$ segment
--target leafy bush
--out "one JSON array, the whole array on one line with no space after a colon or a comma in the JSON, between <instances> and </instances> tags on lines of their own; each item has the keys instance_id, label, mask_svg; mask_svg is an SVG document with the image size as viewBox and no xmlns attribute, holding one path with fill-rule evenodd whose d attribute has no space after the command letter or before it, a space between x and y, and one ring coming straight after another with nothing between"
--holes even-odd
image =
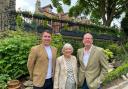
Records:
<instances>
[{"instance_id":1,"label":"leafy bush","mask_svg":"<svg viewBox=\"0 0 128 89\"><path fill-rule=\"evenodd\" d=\"M128 65L128 54L123 54L120 56L120 60L121 58L123 60L122 64L126 64L127 63Z\"/></svg>"},{"instance_id":2,"label":"leafy bush","mask_svg":"<svg viewBox=\"0 0 128 89\"><path fill-rule=\"evenodd\" d=\"M52 45L56 47L58 52L57 53L58 56L62 55L61 54L61 50L63 46L63 42L61 41L63 41L62 36L61 34L53 34L52 36L53 40L52 41Z\"/></svg>"},{"instance_id":3,"label":"leafy bush","mask_svg":"<svg viewBox=\"0 0 128 89\"><path fill-rule=\"evenodd\" d=\"M22 27L23 23L23 20L21 16L19 15L17 15L16 20L16 24L18 27Z\"/></svg>"},{"instance_id":4,"label":"leafy bush","mask_svg":"<svg viewBox=\"0 0 128 89\"><path fill-rule=\"evenodd\" d=\"M128 53L128 41L125 45L125 48Z\"/></svg>"},{"instance_id":5,"label":"leafy bush","mask_svg":"<svg viewBox=\"0 0 128 89\"><path fill-rule=\"evenodd\" d=\"M93 41L94 45L97 45L98 46L106 49L110 47L107 46L110 45L114 43L113 41L107 40L108 41L102 40L95 40L94 38L94 43ZM112 51L111 48L110 50Z\"/></svg>"},{"instance_id":6,"label":"leafy bush","mask_svg":"<svg viewBox=\"0 0 128 89\"><path fill-rule=\"evenodd\" d=\"M31 35L35 35L33 33L29 33L22 30L23 29L18 28L16 31L10 30L6 30L2 32L0 32L0 39L2 39L2 40L6 38L19 37L17 36L25 37Z\"/></svg>"},{"instance_id":7,"label":"leafy bush","mask_svg":"<svg viewBox=\"0 0 128 89\"><path fill-rule=\"evenodd\" d=\"M5 74L6 75L9 76L10 79L15 79L21 76L22 75L24 75L28 73L26 64L29 51L31 46L35 45L37 42L36 43L37 39L37 37L36 36L29 33L24 32L20 31L17 31L13 32L13 31L9 33L10 35L4 39L2 40L1 38L0 43L0 76L1 74L3 78ZM3 81L5 81L4 79Z\"/></svg>"},{"instance_id":8,"label":"leafy bush","mask_svg":"<svg viewBox=\"0 0 128 89\"><path fill-rule=\"evenodd\" d=\"M117 68L109 73L108 74L105 78L104 83L103 81L103 85L105 85L120 77L122 76L120 75L123 75L127 73L128 73L128 64L123 64L123 65Z\"/></svg>"},{"instance_id":9,"label":"leafy bush","mask_svg":"<svg viewBox=\"0 0 128 89\"><path fill-rule=\"evenodd\" d=\"M117 45L119 44L114 43L108 46L108 48L115 54L113 55L120 54L121 54L121 46Z\"/></svg>"},{"instance_id":10,"label":"leafy bush","mask_svg":"<svg viewBox=\"0 0 128 89\"><path fill-rule=\"evenodd\" d=\"M111 62L112 61L111 58L113 58L113 52L108 49L104 49L104 51L108 60Z\"/></svg>"},{"instance_id":11,"label":"leafy bush","mask_svg":"<svg viewBox=\"0 0 128 89\"><path fill-rule=\"evenodd\" d=\"M8 77L10 76L6 74L0 74L0 89L6 89L7 85L6 82L12 78Z\"/></svg>"}]
</instances>

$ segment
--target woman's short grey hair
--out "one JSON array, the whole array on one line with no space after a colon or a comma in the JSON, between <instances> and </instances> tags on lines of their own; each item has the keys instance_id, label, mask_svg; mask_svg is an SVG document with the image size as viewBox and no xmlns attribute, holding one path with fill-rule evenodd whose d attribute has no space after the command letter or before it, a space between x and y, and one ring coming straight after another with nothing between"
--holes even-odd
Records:
<instances>
[{"instance_id":1,"label":"woman's short grey hair","mask_svg":"<svg viewBox=\"0 0 128 89\"><path fill-rule=\"evenodd\" d=\"M73 54L73 48L71 44L70 43L66 43L66 45L65 43L62 49L62 53L64 53L65 48L71 48Z\"/></svg>"}]
</instances>

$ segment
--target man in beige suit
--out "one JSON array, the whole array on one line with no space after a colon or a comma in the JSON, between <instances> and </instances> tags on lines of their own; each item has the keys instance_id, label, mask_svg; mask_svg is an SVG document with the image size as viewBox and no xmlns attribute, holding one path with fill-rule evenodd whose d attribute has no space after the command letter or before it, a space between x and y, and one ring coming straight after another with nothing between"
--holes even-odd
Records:
<instances>
[{"instance_id":1,"label":"man in beige suit","mask_svg":"<svg viewBox=\"0 0 128 89\"><path fill-rule=\"evenodd\" d=\"M99 89L101 88L100 85L104 79L105 76L108 71L108 63L102 48L98 47L93 45L93 37L90 33L86 33L83 38L83 40L84 48L78 49L77 55L78 61L78 78L79 86L83 88L81 89Z\"/></svg>"},{"instance_id":2,"label":"man in beige suit","mask_svg":"<svg viewBox=\"0 0 128 89\"><path fill-rule=\"evenodd\" d=\"M42 34L42 44L32 47L29 55L28 60L27 66L29 71L30 77L30 78L33 82L33 88L36 89L53 89L53 83L52 79L54 74L55 64L56 57L57 51L55 47L50 46L51 40L51 34L50 30L45 30Z\"/></svg>"}]
</instances>

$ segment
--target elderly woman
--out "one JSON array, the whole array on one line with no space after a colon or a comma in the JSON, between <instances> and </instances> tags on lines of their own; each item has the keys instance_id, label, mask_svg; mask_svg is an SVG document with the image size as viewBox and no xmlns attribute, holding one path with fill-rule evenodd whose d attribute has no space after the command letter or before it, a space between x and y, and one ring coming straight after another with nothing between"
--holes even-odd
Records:
<instances>
[{"instance_id":1,"label":"elderly woman","mask_svg":"<svg viewBox=\"0 0 128 89\"><path fill-rule=\"evenodd\" d=\"M54 80L54 89L77 89L77 62L76 57L72 55L73 51L73 46L72 48L71 44L67 43L63 46L62 51L63 55L57 58L56 62L56 66Z\"/></svg>"}]
</instances>

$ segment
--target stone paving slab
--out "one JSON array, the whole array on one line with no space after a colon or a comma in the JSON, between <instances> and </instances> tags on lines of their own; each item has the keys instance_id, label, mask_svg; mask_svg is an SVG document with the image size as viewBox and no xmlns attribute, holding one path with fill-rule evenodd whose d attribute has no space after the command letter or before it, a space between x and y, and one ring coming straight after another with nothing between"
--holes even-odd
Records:
<instances>
[{"instance_id":1,"label":"stone paving slab","mask_svg":"<svg viewBox=\"0 0 128 89\"><path fill-rule=\"evenodd\" d=\"M113 86L109 88L106 89L128 89L128 79L126 80L125 81L120 83L120 84ZM33 87L32 88L33 84L32 86L32 81L29 80L24 83L25 87L25 89L32 89Z\"/></svg>"},{"instance_id":2,"label":"stone paving slab","mask_svg":"<svg viewBox=\"0 0 128 89\"><path fill-rule=\"evenodd\" d=\"M106 89L128 89L128 80L125 81L119 84L112 87Z\"/></svg>"}]
</instances>

